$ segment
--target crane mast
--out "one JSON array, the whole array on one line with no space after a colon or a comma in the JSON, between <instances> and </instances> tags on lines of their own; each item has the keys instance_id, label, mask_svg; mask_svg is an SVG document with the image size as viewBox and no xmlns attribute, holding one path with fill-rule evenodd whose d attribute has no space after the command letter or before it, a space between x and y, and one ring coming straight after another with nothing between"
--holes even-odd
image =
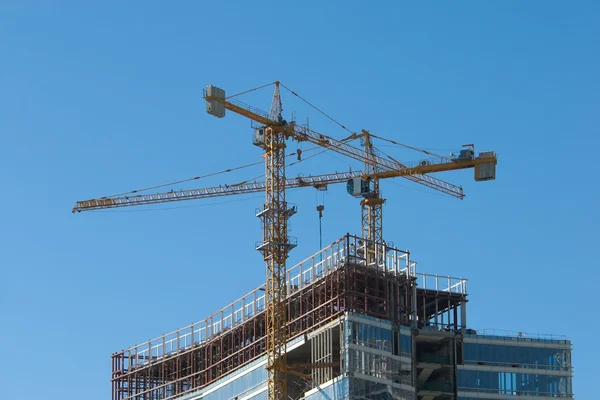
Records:
<instances>
[{"instance_id":1,"label":"crane mast","mask_svg":"<svg viewBox=\"0 0 600 400\"><path fill-rule=\"evenodd\" d=\"M295 212L295 207L288 208L285 192L285 143L286 135L282 127L266 126L264 130L264 143L262 147L265 152L263 156L265 160L265 202L262 211L256 215L262 220L263 232L263 243L257 248L263 255L266 266L266 345L268 377L268 399L287 399L286 358L286 313L284 300L286 295L286 262L289 251L295 246L290 241L288 235L288 220ZM280 121L282 108L279 93L279 84L277 81L271 109L271 117Z\"/></svg>"},{"instance_id":2,"label":"crane mast","mask_svg":"<svg viewBox=\"0 0 600 400\"><path fill-rule=\"evenodd\" d=\"M362 213L361 223L362 237L367 241L365 246L366 250L367 260L370 263L376 262L379 258L378 244L383 242L382 227L382 210L385 200L381 198L379 179L376 175L378 170L375 154L369 131L363 129L362 132L366 157L364 163L364 170L366 175L372 177L370 190L364 197L360 204Z\"/></svg>"}]
</instances>

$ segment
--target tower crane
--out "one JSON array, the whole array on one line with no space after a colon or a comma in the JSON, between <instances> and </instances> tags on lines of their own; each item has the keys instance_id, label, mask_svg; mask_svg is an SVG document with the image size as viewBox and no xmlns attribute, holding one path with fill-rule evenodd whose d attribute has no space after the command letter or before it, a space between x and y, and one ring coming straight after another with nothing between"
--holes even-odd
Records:
<instances>
[{"instance_id":1,"label":"tower crane","mask_svg":"<svg viewBox=\"0 0 600 400\"><path fill-rule=\"evenodd\" d=\"M360 134L354 133L341 141L283 119L280 92L280 82L274 82L275 90L269 114L225 95L225 91L214 86L207 86L204 91L207 113L223 119L227 110L243 116L259 124L254 130L253 143L264 151L265 177L264 182L251 182L198 189L174 191L164 193L106 197L77 202L71 211L76 212L144 205L257 192L265 192L265 203L257 215L262 221L263 241L257 248L262 254L266 264L266 323L268 386L268 400L287 399L287 389L286 374L293 372L286 360L286 345L287 341L285 308L286 284L286 262L289 252L297 244L288 235L288 220L297 210L286 202L286 189L302 187L323 188L330 184L345 183L350 194L361 198L362 220L361 226L368 261L376 261L379 255L378 244L383 242L382 229L382 207L385 201L380 194L379 179L402 177L462 200L464 196L462 188L426 174L470 168L474 169L476 182L495 179L496 156L494 152L483 152L476 156L473 145L469 145L456 156L424 160L412 165L405 165L390 157L385 158L377 153L373 145L373 137L385 140L363 129ZM290 139L299 142L308 142L364 163L364 170L291 178L287 178L285 172L286 142ZM362 139L364 148L359 148L348 143L355 139Z\"/></svg>"}]
</instances>

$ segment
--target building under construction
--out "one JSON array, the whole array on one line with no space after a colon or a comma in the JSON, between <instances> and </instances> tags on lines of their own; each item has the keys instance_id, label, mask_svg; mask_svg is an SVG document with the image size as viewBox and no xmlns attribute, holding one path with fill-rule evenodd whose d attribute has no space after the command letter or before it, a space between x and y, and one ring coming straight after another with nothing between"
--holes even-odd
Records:
<instances>
[{"instance_id":1,"label":"building under construction","mask_svg":"<svg viewBox=\"0 0 600 400\"><path fill-rule=\"evenodd\" d=\"M368 130L352 131L278 81L229 96L223 89L208 85L203 93L208 114L222 119L228 111L250 120L253 125L252 144L261 149L265 168L265 181L246 180L232 185L140 195L143 190L78 202L73 212L163 203L259 192L265 192L265 202L256 214L262 222L263 240L256 245L266 263L266 283L200 322L112 355L112 400L229 399L406 399L423 400L531 398L571 397L571 346L567 340L481 335L467 325L467 280L418 272L408 253L385 244L382 232L382 208L386 200L381 197L380 180L402 178L456 198L465 198L462 188L430 175L473 168L475 182L495 180L497 159L494 151L475 152L475 144L468 144L448 157L371 134ZM346 183L348 194L361 199L361 236L347 235L290 269L286 263L291 249L296 246L296 239L289 236L288 221L297 209L286 201L286 189L310 186L322 191L330 184ZM303 151L320 150L309 157L328 151L363 164L364 170L289 178L285 168L302 161L302 149L287 155L288 140L312 145ZM315 131L283 117L280 86L351 134L340 140ZM425 154L429 158L403 164L374 146L374 139ZM274 92L269 113L237 100L238 96L273 85ZM290 155L298 159L291 164L286 161ZM360 139L360 147L350 143Z\"/></svg>"},{"instance_id":2,"label":"building under construction","mask_svg":"<svg viewBox=\"0 0 600 400\"><path fill-rule=\"evenodd\" d=\"M475 399L541 399L572 398L571 343L564 338L539 338L522 334L498 336L475 331L467 322L467 279L427 274L418 271L408 252L388 247L381 243L371 244L356 236L347 235L288 270L285 302L287 341L285 348L289 367L286 375L287 393L290 399L410 399L426 400ZM112 355L112 400L221 399L267 399L267 383L265 329L265 288L256 289L201 321ZM365 247L378 246L378 253L386 255L373 263L365 255Z\"/></svg>"}]
</instances>

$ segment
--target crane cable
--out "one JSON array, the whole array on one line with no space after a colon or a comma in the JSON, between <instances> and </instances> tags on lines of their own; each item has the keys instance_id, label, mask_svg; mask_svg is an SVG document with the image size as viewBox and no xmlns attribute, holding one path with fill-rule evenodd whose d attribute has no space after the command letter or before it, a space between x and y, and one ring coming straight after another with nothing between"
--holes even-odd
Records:
<instances>
[{"instance_id":1,"label":"crane cable","mask_svg":"<svg viewBox=\"0 0 600 400\"><path fill-rule=\"evenodd\" d=\"M279 84L286 89L291 93L320 113L326 117L345 130L352 134L356 134L353 132L345 126L323 111L302 97L294 91L282 83Z\"/></svg>"},{"instance_id":2,"label":"crane cable","mask_svg":"<svg viewBox=\"0 0 600 400\"><path fill-rule=\"evenodd\" d=\"M326 117L342 128L347 131L351 134L355 134L355 133L326 113L314 105L287 86L279 81L280 86L286 89L295 96ZM276 84L276 81L267 84L232 95L226 97L227 99L239 96L245 94Z\"/></svg>"},{"instance_id":3,"label":"crane cable","mask_svg":"<svg viewBox=\"0 0 600 400\"><path fill-rule=\"evenodd\" d=\"M339 126L351 134L351 136L345 139L341 140L341 142L345 142L353 140L357 134L313 104L301 96L296 92L281 82L279 84L284 88L314 109ZM406 148L442 159L447 159L447 157L412 146L404 144L372 134L371 135L372 137ZM276 83L275 81L271 83L267 84L227 97L234 97L267 87L268 86ZM379 149L373 146L376 150L400 166L404 166L403 164ZM329 149L327 149L319 153L320 154ZM295 152L290 155L296 154ZM289 164L294 165L295 163Z\"/></svg>"},{"instance_id":4,"label":"crane cable","mask_svg":"<svg viewBox=\"0 0 600 400\"><path fill-rule=\"evenodd\" d=\"M112 195L104 197L102 198L108 198L117 197L130 194L134 194L140 192L146 191L159 188L173 185L188 182L221 174L238 170L260 164L264 164L261 162L254 163L248 164L245 165L220 171L211 173L182 180L172 182L135 190L130 191Z\"/></svg>"},{"instance_id":5,"label":"crane cable","mask_svg":"<svg viewBox=\"0 0 600 400\"><path fill-rule=\"evenodd\" d=\"M255 181L265 175L261 174L261 175L253 177L237 183L236 184L224 185L228 187L237 186L247 184L248 182ZM286 167L290 167L303 161L305 161L309 159L319 155L328 150L326 149L318 153L312 155L303 159L287 164ZM295 153L291 153L289 156L295 155ZM262 162L257 163L262 165Z\"/></svg>"},{"instance_id":6,"label":"crane cable","mask_svg":"<svg viewBox=\"0 0 600 400\"><path fill-rule=\"evenodd\" d=\"M190 178L144 188L107 196L101 197L101 199L118 197L137 193L160 188L188 182L201 179L226 173L258 165L264 165L263 160L258 162L252 163L233 168L226 169L224 170ZM287 165L289 167L319 155L328 150L326 149L297 161L293 162ZM302 153L313 151L322 148L318 146L316 146L303 151ZM249 179L237 184L238 185L249 182L253 179L259 178L261 176ZM286 155L286 157L297 156L296 152Z\"/></svg>"},{"instance_id":7,"label":"crane cable","mask_svg":"<svg viewBox=\"0 0 600 400\"><path fill-rule=\"evenodd\" d=\"M357 133L352 131L329 115L317 107L288 87L281 82L280 85L304 102L317 111L351 134L351 136L339 141L344 143L353 140L358 137L361 137ZM379 150L383 154L396 163L401 165L398 161L394 159L390 156ZM371 134L371 136L376 137L383 140L389 141L388 140ZM390 141L391 142L395 144L403 145L396 142ZM414 148L412 149L416 150L421 151L420 149ZM410 147L409 145L405 147ZM426 152L427 154L431 153ZM430 154L434 155L433 153Z\"/></svg>"},{"instance_id":8,"label":"crane cable","mask_svg":"<svg viewBox=\"0 0 600 400\"><path fill-rule=\"evenodd\" d=\"M314 109L351 134L356 136L356 133L347 128L347 127L301 96L296 92L281 82L279 84L284 88ZM447 157L422 149L416 147L401 143L372 134L371 135L372 137L406 148L442 159L447 159ZM258 90L277 83L278 82L273 82L245 91L226 97L230 98L238 96ZM392 157L379 150L383 154L395 161ZM346 139L341 141L344 142L351 138Z\"/></svg>"},{"instance_id":9,"label":"crane cable","mask_svg":"<svg viewBox=\"0 0 600 400\"><path fill-rule=\"evenodd\" d=\"M425 154L430 155L437 157L441 159L446 159L449 158L426 150L417 148L412 146L400 143L397 142L392 140L377 136L378 135L371 134L372 137L388 142L393 144L413 150L421 152ZM381 152L384 154L386 153Z\"/></svg>"},{"instance_id":10,"label":"crane cable","mask_svg":"<svg viewBox=\"0 0 600 400\"><path fill-rule=\"evenodd\" d=\"M386 157L395 163L398 167L402 169L406 168L406 165L405 165L399 161L387 154L380 149L374 145L372 145L372 148L377 152L384 155ZM375 168L377 168L377 165L374 165Z\"/></svg>"},{"instance_id":11,"label":"crane cable","mask_svg":"<svg viewBox=\"0 0 600 400\"><path fill-rule=\"evenodd\" d=\"M357 133L352 131L329 115L322 110L317 107L301 96L283 83L275 81L255 88L251 89L226 97L227 98L231 98L235 97L255 91L277 83L284 88L314 109L320 113L351 134L351 136L339 141L343 143L356 139L358 137Z\"/></svg>"},{"instance_id":12,"label":"crane cable","mask_svg":"<svg viewBox=\"0 0 600 400\"><path fill-rule=\"evenodd\" d=\"M241 92L236 94L232 95L226 97L227 99L235 97L248 93L264 88L271 85L275 84L277 82L272 82L258 87Z\"/></svg>"},{"instance_id":13,"label":"crane cable","mask_svg":"<svg viewBox=\"0 0 600 400\"><path fill-rule=\"evenodd\" d=\"M263 164L262 160L261 162L252 163L233 168L227 169L220 171L195 177L163 184L116 194L108 196L101 197L101 199L112 198L146 191L160 188L201 179L226 173L257 165ZM287 86L280 82L281 86L317 111L354 136L357 134L352 131L329 115L314 105ZM298 161L286 165L289 167L319 155L329 150L328 148L323 149L318 153L302 159L300 155L303 152L308 152L320 148L320 145L306 150L300 150L285 156L288 157L298 155ZM232 98L258 90L277 83L278 82L273 82L251 89L226 97ZM246 180L235 185L240 185L260 177L260 176ZM385 140L398 145L402 145L396 142L378 137L380 139ZM352 136L341 141L345 142L354 138ZM430 153L413 147L414 150L422 151L429 155ZM389 159L394 159L386 155ZM410 146L403 146L411 148Z\"/></svg>"}]
</instances>

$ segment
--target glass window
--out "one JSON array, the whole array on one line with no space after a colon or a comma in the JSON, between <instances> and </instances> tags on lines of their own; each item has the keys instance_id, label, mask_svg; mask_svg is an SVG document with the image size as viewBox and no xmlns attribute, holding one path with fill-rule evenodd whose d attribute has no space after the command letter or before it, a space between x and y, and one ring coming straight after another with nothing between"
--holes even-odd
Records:
<instances>
[{"instance_id":1,"label":"glass window","mask_svg":"<svg viewBox=\"0 0 600 400\"><path fill-rule=\"evenodd\" d=\"M477 371L458 370L458 385L460 391L474 391L484 393L490 393L506 395L525 396L541 396L556 397L558 396L571 397L571 377L552 376L540 374L525 374L505 372Z\"/></svg>"},{"instance_id":2,"label":"glass window","mask_svg":"<svg viewBox=\"0 0 600 400\"><path fill-rule=\"evenodd\" d=\"M359 379L352 379L350 382L350 399L357 399L382 400L413 400L413 393L408 391L404 391L398 388L392 386Z\"/></svg>"},{"instance_id":3,"label":"glass window","mask_svg":"<svg viewBox=\"0 0 600 400\"><path fill-rule=\"evenodd\" d=\"M409 336L404 335L400 335L401 343L401 352L404 353L411 354L412 352L412 338Z\"/></svg>"},{"instance_id":4,"label":"glass window","mask_svg":"<svg viewBox=\"0 0 600 400\"><path fill-rule=\"evenodd\" d=\"M464 343L464 356L465 364L501 365L510 367L561 370L569 370L571 366L570 363L570 350L519 346L514 346L499 344Z\"/></svg>"},{"instance_id":5,"label":"glass window","mask_svg":"<svg viewBox=\"0 0 600 400\"><path fill-rule=\"evenodd\" d=\"M349 399L349 383L348 378L343 378L326 387L321 389L330 399ZM304 398L307 400L320 400L325 398L321 392L318 391Z\"/></svg>"},{"instance_id":6,"label":"glass window","mask_svg":"<svg viewBox=\"0 0 600 400\"><path fill-rule=\"evenodd\" d=\"M214 400L226 398L233 398L247 395L257 390L266 385L267 372L263 365L252 371L239 377L226 385L202 397L203 400ZM255 397L257 400L263 398L261 393ZM266 400L266 393L264 397Z\"/></svg>"},{"instance_id":7,"label":"glass window","mask_svg":"<svg viewBox=\"0 0 600 400\"><path fill-rule=\"evenodd\" d=\"M352 343L364 345L369 347L392 352L392 332L391 328L384 328L370 325L364 322L349 321L348 324L349 327L348 332L349 341Z\"/></svg>"}]
</instances>

